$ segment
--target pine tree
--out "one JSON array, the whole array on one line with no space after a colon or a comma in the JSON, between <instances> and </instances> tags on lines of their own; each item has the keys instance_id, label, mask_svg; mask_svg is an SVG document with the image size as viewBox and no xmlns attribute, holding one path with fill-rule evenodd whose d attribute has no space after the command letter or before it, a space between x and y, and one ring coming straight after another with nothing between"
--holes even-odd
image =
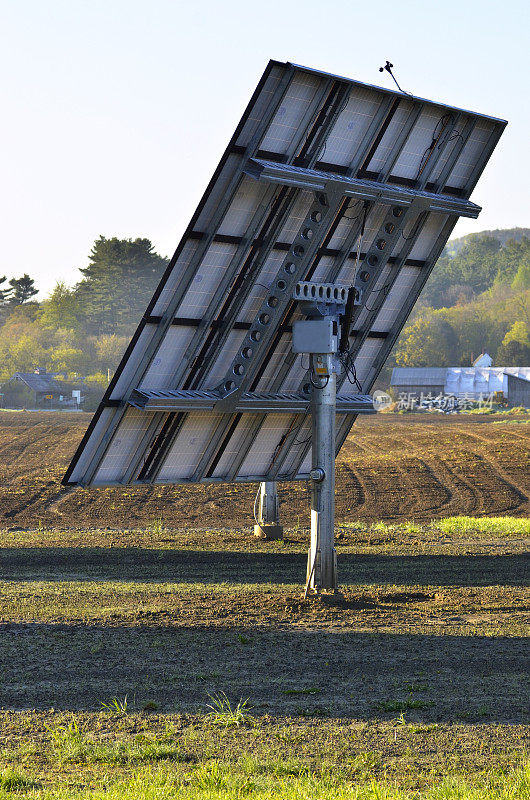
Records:
<instances>
[{"instance_id":1,"label":"pine tree","mask_svg":"<svg viewBox=\"0 0 530 800\"><path fill-rule=\"evenodd\" d=\"M17 305L25 303L32 297L38 293L38 291L34 286L34 280L26 273L19 279L12 278L9 282L9 284L12 288L12 294L10 297L10 303L13 305Z\"/></svg>"},{"instance_id":2,"label":"pine tree","mask_svg":"<svg viewBox=\"0 0 530 800\"><path fill-rule=\"evenodd\" d=\"M89 332L94 335L121 333L129 333L137 324L149 301L168 261L156 253L150 240L139 238L134 240L130 239L106 238L101 236L94 244L89 259L89 265L80 270L84 278L75 288L75 296L81 310L81 315Z\"/></svg>"},{"instance_id":3,"label":"pine tree","mask_svg":"<svg viewBox=\"0 0 530 800\"><path fill-rule=\"evenodd\" d=\"M0 306L6 305L9 301L13 292L13 288L1 288L2 284L7 280L6 276L0 277Z\"/></svg>"}]
</instances>

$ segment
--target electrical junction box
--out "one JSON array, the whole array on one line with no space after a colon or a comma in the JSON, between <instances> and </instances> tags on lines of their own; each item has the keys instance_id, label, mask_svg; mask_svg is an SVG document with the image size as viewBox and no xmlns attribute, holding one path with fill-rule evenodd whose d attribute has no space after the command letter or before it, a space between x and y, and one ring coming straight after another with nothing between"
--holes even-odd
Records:
<instances>
[{"instance_id":1,"label":"electrical junction box","mask_svg":"<svg viewBox=\"0 0 530 800\"><path fill-rule=\"evenodd\" d=\"M339 326L336 318L326 317L326 318L315 320L301 320L293 322L292 331L292 348L294 353L336 353L338 349L339 333Z\"/></svg>"}]
</instances>

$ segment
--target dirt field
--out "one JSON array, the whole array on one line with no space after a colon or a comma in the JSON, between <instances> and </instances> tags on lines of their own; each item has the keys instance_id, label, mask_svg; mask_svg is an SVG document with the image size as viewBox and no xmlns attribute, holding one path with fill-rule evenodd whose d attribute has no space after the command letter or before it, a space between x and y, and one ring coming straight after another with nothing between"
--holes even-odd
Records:
<instances>
[{"instance_id":1,"label":"dirt field","mask_svg":"<svg viewBox=\"0 0 530 800\"><path fill-rule=\"evenodd\" d=\"M5 763L24 770L39 787L66 785L76 792L128 777L137 764L168 763L176 781L201 781L204 770L220 782L218 763L244 785L266 775L274 786L275 775L331 777L336 781L392 780L402 787L422 788L448 775L467 775L474 781L520 765L528 748L528 619L528 539L516 533L508 520L503 533L489 533L487 528L466 534L429 525L342 527L337 543L342 596L302 599L307 532L294 528L283 543L255 541L248 532L173 530L20 530L3 532L0 565L0 731ZM213 726L207 713L212 694L225 692L233 706L247 697L253 722L234 729ZM100 710L115 699L128 705L125 713Z\"/></svg>"},{"instance_id":2,"label":"dirt field","mask_svg":"<svg viewBox=\"0 0 530 800\"><path fill-rule=\"evenodd\" d=\"M251 535L250 510L255 487L179 487L167 490L76 491L64 494L58 481L88 419L82 416L1 414L0 441L3 478L0 565L0 758L15 773L0 771L0 782L18 780L40 798L48 787L62 787L65 798L89 799L91 790L111 791L115 781L132 781L115 797L173 797L172 791L140 789L169 778L192 798L273 797L342 797L340 786L367 785L367 797L388 797L374 780L419 792L449 776L463 775L475 786L501 779L510 792L529 746L529 623L528 425L465 419L380 418L363 421L347 444L339 466L337 545L341 595L302 599L308 538L304 484L284 489L283 517L288 527L284 542L260 542ZM215 693L225 693L233 706L248 698L249 720L235 727L214 722L207 707ZM429 521L458 513L513 515L505 520ZM432 796L468 798L501 796L455 791ZM281 794L259 794L259 786L275 787L287 780ZM525 788L501 797L528 797Z\"/></svg>"},{"instance_id":3,"label":"dirt field","mask_svg":"<svg viewBox=\"0 0 530 800\"><path fill-rule=\"evenodd\" d=\"M339 457L337 480L337 522L342 523L355 520L422 520L459 514L486 515L498 514L527 515L530 510L530 426L502 416L473 417L409 415L381 415L359 419ZM63 473L90 419L86 414L4 412L0 414L0 526L131 527L148 525L159 518L174 527L247 528L251 523L255 485L191 486L86 490L70 490L59 486ZM287 526L305 525L308 514L308 488L305 482L282 486L282 519Z\"/></svg>"}]
</instances>

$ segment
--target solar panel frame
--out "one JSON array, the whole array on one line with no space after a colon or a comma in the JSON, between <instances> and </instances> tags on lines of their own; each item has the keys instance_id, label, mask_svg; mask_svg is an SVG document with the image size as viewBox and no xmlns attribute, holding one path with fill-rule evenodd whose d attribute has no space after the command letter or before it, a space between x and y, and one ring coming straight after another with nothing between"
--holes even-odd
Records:
<instances>
[{"instance_id":1,"label":"solar panel frame","mask_svg":"<svg viewBox=\"0 0 530 800\"><path fill-rule=\"evenodd\" d=\"M275 267L289 250L304 210L313 201L310 184L323 178L328 194L336 190L335 206L327 216L335 218L309 259L312 280L347 282L352 275L353 249L363 221L357 217L350 226L345 212L352 207L344 191L356 193L368 207L367 222L374 231L387 206L381 206L382 190L405 208L404 217L412 220L410 242L401 243L402 230L364 289L368 298L375 290L371 310L357 308L359 330L355 330L352 345L359 361L363 392L368 392L415 301L461 212L475 216L479 209L467 200L506 124L499 120L290 64L270 62L176 251L73 460L63 482L83 485L145 482L147 453L163 432L163 447L168 455L187 429L186 412L142 411L144 421L127 453L118 454L125 466L117 480L101 481L105 458L123 418L131 413L131 395L137 388L166 389L204 387L207 375L223 384L222 377L252 326L258 302L268 296L257 288L261 275L266 293ZM289 473L280 472L294 440L292 422L304 416L284 414L283 423L272 427L280 433L269 469L250 475L239 473L251 447L265 449L272 439L261 431L268 414L217 413L201 419L211 424L192 473L166 481L268 480L285 477L306 478L307 453L290 460ZM290 322L282 320L272 333L273 347L253 371L261 374L254 391L292 391L299 374L296 358L289 352ZM433 120L451 115L415 181L409 175L414 173L414 152L429 139L429 119ZM441 206L434 241L426 235L425 259L412 258L421 252L421 230L433 221L432 200L421 194L438 195ZM337 450L352 426L357 413L338 414ZM164 483L164 449L158 449L148 481ZM221 333L215 330L216 313L232 291L228 318ZM398 313L398 291L403 295L404 268L413 289ZM190 380L189 368L208 344L207 361ZM277 176L283 172L283 183L251 174L257 165ZM450 187L447 183L458 167L462 187ZM203 266L212 261L201 286L193 287ZM286 303L287 320L300 319L300 312ZM357 116L364 120L350 139L347 131ZM195 311L197 316L175 316L189 292L184 312ZM270 222L265 239L255 241L268 218ZM303 179L303 187L293 182L297 168ZM248 264L251 278L237 282ZM381 297L380 280L391 286ZM359 258L362 265L375 240ZM305 378L302 369L298 389L302 391ZM322 160L336 153L335 163ZM372 118L362 117L370 106ZM225 458L222 446L234 455ZM226 472L221 474L219 464L226 464ZM171 353L174 362L164 363Z\"/></svg>"}]
</instances>

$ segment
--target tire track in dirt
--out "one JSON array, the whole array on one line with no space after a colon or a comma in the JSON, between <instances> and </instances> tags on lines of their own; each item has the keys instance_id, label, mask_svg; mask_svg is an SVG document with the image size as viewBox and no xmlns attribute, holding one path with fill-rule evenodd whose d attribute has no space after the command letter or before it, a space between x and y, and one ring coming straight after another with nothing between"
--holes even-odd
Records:
<instances>
[{"instance_id":1,"label":"tire track in dirt","mask_svg":"<svg viewBox=\"0 0 530 800\"><path fill-rule=\"evenodd\" d=\"M491 447L500 444L496 436L494 441L470 431L461 431L460 436L463 441L467 442L467 449L469 454L474 456L476 465L491 488L483 492L483 501L488 513L496 509L503 512L521 510L528 502L528 496L524 488L501 466L498 459L493 459L487 453ZM486 452L477 452L477 442L484 444ZM504 499L500 502L493 502L491 498L493 494ZM474 485L481 486L480 482L476 480ZM511 501L506 497L511 494Z\"/></svg>"},{"instance_id":2,"label":"tire track in dirt","mask_svg":"<svg viewBox=\"0 0 530 800\"><path fill-rule=\"evenodd\" d=\"M362 478L362 473L354 469L350 464L342 463L341 467L349 476L351 482L357 491L359 498L355 506L360 507L366 504L368 497L365 481Z\"/></svg>"},{"instance_id":3,"label":"tire track in dirt","mask_svg":"<svg viewBox=\"0 0 530 800\"><path fill-rule=\"evenodd\" d=\"M50 434L48 430L43 433L35 439L31 437L31 431L41 426L34 424L24 432L25 436L14 439L8 439L4 442L0 442L0 458L7 456L10 458L10 463L14 465L19 459L25 456L29 444L34 445L40 441L43 442L48 438Z\"/></svg>"},{"instance_id":4,"label":"tire track in dirt","mask_svg":"<svg viewBox=\"0 0 530 800\"><path fill-rule=\"evenodd\" d=\"M424 519L461 514L521 514L530 509L527 465L528 434L514 426L497 425L491 420L435 418L423 419L419 415L360 418L337 460L337 520ZM65 490L59 481L88 423L89 415L20 414L5 412L0 417L0 514L7 524L33 527L41 521L43 525L84 526L148 525L156 518L176 527L201 524L240 528L251 526L253 485L201 485L170 487L127 487L116 489ZM281 485L283 523L288 527L307 514L305 483Z\"/></svg>"},{"instance_id":5,"label":"tire track in dirt","mask_svg":"<svg viewBox=\"0 0 530 800\"><path fill-rule=\"evenodd\" d=\"M436 452L430 459L428 453L422 459L434 477L437 484L441 485L447 493L447 501L431 509L431 513L440 516L445 515L449 516L464 513L479 513L482 506L482 496L473 483L460 474L454 466L450 466L447 459ZM407 445L408 450L418 449L418 442L400 431L401 438ZM467 498L467 502L462 503L462 494Z\"/></svg>"},{"instance_id":6,"label":"tire track in dirt","mask_svg":"<svg viewBox=\"0 0 530 800\"><path fill-rule=\"evenodd\" d=\"M475 491L474 487L455 473L444 460L438 457L431 459L414 454L416 461L432 479L432 486L424 486L425 491L419 494L417 481L409 481L406 474L411 472L400 466L399 459L395 460L397 468L411 490L409 503L400 506L393 515L406 518L412 514L415 519L426 514L437 515L454 515L462 511L461 493L465 493L472 502L466 505L471 510L478 508L480 504L479 493ZM361 443L357 438L355 444L377 458L381 456L381 439L377 445L367 442L365 438ZM418 448L418 443L412 440L399 431L400 438L404 443L403 452L413 452ZM425 505L424 495L432 496L433 490L441 493L446 499L442 502ZM395 437L390 441L395 444Z\"/></svg>"},{"instance_id":7,"label":"tire track in dirt","mask_svg":"<svg viewBox=\"0 0 530 800\"><path fill-rule=\"evenodd\" d=\"M473 486L471 486L456 473L444 459L436 459L429 466L433 473L447 490L449 495L447 501L436 509L437 515L444 516L453 516L462 513L463 506L471 511L478 506L478 498ZM468 499L463 503L463 497Z\"/></svg>"},{"instance_id":8,"label":"tire track in dirt","mask_svg":"<svg viewBox=\"0 0 530 800\"><path fill-rule=\"evenodd\" d=\"M454 494L451 488L447 485L447 481L438 477L432 467L425 458L417 457L418 462L422 464L423 470L431 477L431 487L425 486L425 493L426 497L423 500L423 505L419 508L419 497L415 504L418 505L417 511L413 515L415 519L419 514L424 514L428 512L432 514L438 514L447 507L454 501ZM445 497L445 501L436 503L434 502L435 490L441 495ZM430 505L425 504L427 500L431 501Z\"/></svg>"},{"instance_id":9,"label":"tire track in dirt","mask_svg":"<svg viewBox=\"0 0 530 800\"><path fill-rule=\"evenodd\" d=\"M523 486L514 480L513 475L509 474L500 464L498 460L493 460L481 454L481 457L490 464L493 469L498 473L500 479L508 485L515 493L519 494L522 504L528 503L529 499L528 490L528 485ZM474 439L489 446L493 445L491 439L474 432L468 431L462 433L462 437L470 439ZM530 446L529 438L515 434L518 439L522 439ZM512 431L508 431L508 435L512 435Z\"/></svg>"},{"instance_id":10,"label":"tire track in dirt","mask_svg":"<svg viewBox=\"0 0 530 800\"><path fill-rule=\"evenodd\" d=\"M458 480L466 485L476 499L472 504L469 510L480 515L495 512L522 511L529 498L520 483L514 482L513 476L503 469L499 461L488 456L488 452L502 441L499 429L488 426L487 431L492 437L482 436L474 430L480 425L476 423L463 430L460 424L452 439L452 446L462 453L466 453L467 475L463 475L462 466L453 467L451 471ZM448 460L437 452L435 460L436 468L443 462L449 470ZM418 440L413 441L409 438L410 447L418 446ZM476 442L483 444L485 452L476 448ZM485 425L481 424L479 429L486 434ZM514 452L515 461L518 457ZM511 500L506 496L511 494Z\"/></svg>"},{"instance_id":11,"label":"tire track in dirt","mask_svg":"<svg viewBox=\"0 0 530 800\"><path fill-rule=\"evenodd\" d=\"M402 515L401 506L401 482L400 478L402 471L397 463L392 464L396 472L385 471L384 492L382 490L381 471L386 469L386 464L381 463L381 448L377 449L364 439L361 443L357 438L354 445L366 454L366 462L363 466L355 465L351 461L346 461L347 453L341 453L340 466L346 469L355 482L362 486L364 498L363 504L356 508L356 513L373 516L377 515L381 516L380 503L384 501L385 507L392 517L398 517ZM370 474L379 466L377 479L372 478ZM341 485L338 490L339 496L342 490ZM359 457L354 456L353 460Z\"/></svg>"},{"instance_id":12,"label":"tire track in dirt","mask_svg":"<svg viewBox=\"0 0 530 800\"><path fill-rule=\"evenodd\" d=\"M373 513L374 498L377 493L376 483L350 464L341 463L340 469L347 473L349 479L358 490L360 502L352 508L350 504L344 502L344 497L340 487L337 487L336 496L337 516L351 516L353 511L355 515L368 516Z\"/></svg>"}]
</instances>

